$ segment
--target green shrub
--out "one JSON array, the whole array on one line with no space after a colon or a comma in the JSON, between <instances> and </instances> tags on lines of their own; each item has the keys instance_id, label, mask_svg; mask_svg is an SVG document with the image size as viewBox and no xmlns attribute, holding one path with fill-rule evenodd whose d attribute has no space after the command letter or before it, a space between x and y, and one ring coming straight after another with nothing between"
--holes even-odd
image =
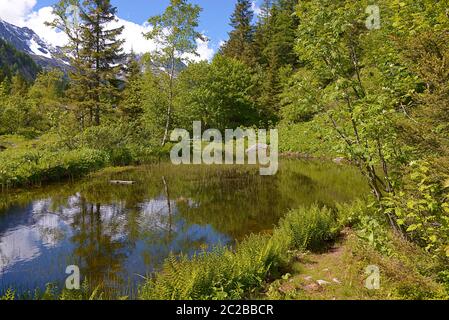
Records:
<instances>
[{"instance_id":1,"label":"green shrub","mask_svg":"<svg viewBox=\"0 0 449 320\"><path fill-rule=\"evenodd\" d=\"M203 252L190 258L184 255L179 257L171 256L165 262L161 272L156 275L154 279L150 279L140 290L140 299L167 299L174 300L193 299L197 300L222 299L241 299L245 293L252 288L259 287L263 281L271 265L273 257L270 250L270 242L268 236L253 235L237 246L235 251L225 247L215 249L211 252Z\"/></svg>"},{"instance_id":2,"label":"green shrub","mask_svg":"<svg viewBox=\"0 0 449 320\"><path fill-rule=\"evenodd\" d=\"M324 120L317 117L312 121L295 124L290 124L282 123L278 126L279 134L279 151L282 153L286 153L291 152L304 154L310 156L316 157L333 158L339 155L335 150L335 143L329 139L329 134L322 131L326 128L322 123Z\"/></svg>"},{"instance_id":3,"label":"green shrub","mask_svg":"<svg viewBox=\"0 0 449 320\"><path fill-rule=\"evenodd\" d=\"M340 231L337 222L335 213L326 208L320 208L317 206L313 206L310 208L300 208L290 212L286 217L282 219L278 227L275 231L274 238L279 237L283 238L287 237L290 240L289 247L298 249L309 250L316 250L322 248L327 241L333 240Z\"/></svg>"},{"instance_id":4,"label":"green shrub","mask_svg":"<svg viewBox=\"0 0 449 320\"><path fill-rule=\"evenodd\" d=\"M7 289L5 293L1 296L0 297L0 301L11 301L15 300L15 290L14 292L11 288Z\"/></svg>"},{"instance_id":5,"label":"green shrub","mask_svg":"<svg viewBox=\"0 0 449 320\"><path fill-rule=\"evenodd\" d=\"M384 199L383 203L386 213L394 216L398 225L402 227L406 234L415 242L436 256L445 260L449 259L449 195L448 190L441 178L437 179L431 174L430 165L425 162L414 162L411 167L410 181L404 186L400 192L394 195L390 195Z\"/></svg>"},{"instance_id":6,"label":"green shrub","mask_svg":"<svg viewBox=\"0 0 449 320\"><path fill-rule=\"evenodd\" d=\"M79 150L53 152L47 151L22 151L12 154L12 152L0 154L0 185L3 187L14 187L28 185L45 182L58 181L62 179L69 178L79 177L103 167L109 162L109 158L104 152L88 149L83 149Z\"/></svg>"}]
</instances>

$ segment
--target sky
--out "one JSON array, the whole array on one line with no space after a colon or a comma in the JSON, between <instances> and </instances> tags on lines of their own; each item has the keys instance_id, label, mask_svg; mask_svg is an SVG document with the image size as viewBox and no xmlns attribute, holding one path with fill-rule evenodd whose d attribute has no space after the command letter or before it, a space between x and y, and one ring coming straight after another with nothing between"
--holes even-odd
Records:
<instances>
[{"instance_id":1,"label":"sky","mask_svg":"<svg viewBox=\"0 0 449 320\"><path fill-rule=\"evenodd\" d=\"M140 53L154 50L155 44L143 38L142 33L150 29L146 22L149 17L162 13L169 3L169 0L111 0L114 6L118 8L118 25L125 25L125 30L122 36L126 42L124 46L126 51L133 51ZM22 27L26 26L34 30L39 36L52 45L61 46L67 41L63 35L45 26L44 22L52 19L51 6L57 0L0 0L0 18L8 22ZM190 0L192 4L197 4L204 9L200 16L200 21L198 30L208 38L208 42L197 41L199 58L195 60L210 60L217 51L222 43L228 39L228 34L230 30L229 21L237 0ZM253 8L256 14L260 11L258 4L262 0L253 0Z\"/></svg>"}]
</instances>

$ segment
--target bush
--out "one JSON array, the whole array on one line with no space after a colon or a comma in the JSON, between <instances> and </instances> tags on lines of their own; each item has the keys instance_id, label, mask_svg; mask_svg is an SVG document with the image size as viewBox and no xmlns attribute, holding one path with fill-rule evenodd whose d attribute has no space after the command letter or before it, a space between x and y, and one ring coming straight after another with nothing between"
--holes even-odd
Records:
<instances>
[{"instance_id":1,"label":"bush","mask_svg":"<svg viewBox=\"0 0 449 320\"><path fill-rule=\"evenodd\" d=\"M11 153L4 153L0 155L0 185L3 187L14 187L34 184L44 182L58 181L62 179L79 177L103 167L109 162L108 156L104 152L88 149L83 149L79 150L53 152L47 151L28 151L16 152L12 155Z\"/></svg>"},{"instance_id":2,"label":"bush","mask_svg":"<svg viewBox=\"0 0 449 320\"><path fill-rule=\"evenodd\" d=\"M11 301L15 300L15 295L16 297L15 291L14 291L11 289L7 289L4 294L0 296L0 301Z\"/></svg>"},{"instance_id":3,"label":"bush","mask_svg":"<svg viewBox=\"0 0 449 320\"><path fill-rule=\"evenodd\" d=\"M449 257L449 195L443 181L439 181L432 176L429 164L424 162L416 162L411 167L410 182L404 186L402 190L397 194L386 197L384 201L385 213L394 215L397 224L402 227L408 237L424 248L429 252L447 261Z\"/></svg>"},{"instance_id":4,"label":"bush","mask_svg":"<svg viewBox=\"0 0 449 320\"><path fill-rule=\"evenodd\" d=\"M275 230L274 238L280 234L284 239L287 235L287 239L290 241L287 245L291 248L306 250L317 250L323 247L323 244L331 240L335 239L336 235L341 231L336 222L336 215L330 210L326 208L320 208L316 206L313 206L308 209L301 208L290 212L285 218L281 220L279 227Z\"/></svg>"},{"instance_id":5,"label":"bush","mask_svg":"<svg viewBox=\"0 0 449 320\"><path fill-rule=\"evenodd\" d=\"M216 299L241 299L244 293L252 288L257 287L261 284L270 267L271 261L269 238L265 236L253 235L237 246L235 252L228 248L217 248L210 252L203 252L190 258L184 255L179 257L171 256L166 260L161 271L154 279L150 279L139 291L140 298L149 300L158 299L182 300L187 299L203 300Z\"/></svg>"},{"instance_id":6,"label":"bush","mask_svg":"<svg viewBox=\"0 0 449 320\"><path fill-rule=\"evenodd\" d=\"M333 158L339 155L335 150L335 143L328 138L329 134L323 132L325 125L323 124L324 120L316 116L315 119L311 121L297 124L290 124L282 123L278 126L279 134L279 151L282 153L286 153L290 152L301 153L310 156L316 157Z\"/></svg>"}]
</instances>

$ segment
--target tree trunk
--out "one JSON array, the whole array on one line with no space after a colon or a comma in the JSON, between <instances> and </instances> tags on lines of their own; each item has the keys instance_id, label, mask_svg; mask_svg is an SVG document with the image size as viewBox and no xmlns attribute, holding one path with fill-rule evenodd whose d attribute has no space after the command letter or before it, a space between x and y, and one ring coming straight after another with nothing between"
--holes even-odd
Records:
<instances>
[{"instance_id":1,"label":"tree trunk","mask_svg":"<svg viewBox=\"0 0 449 320\"><path fill-rule=\"evenodd\" d=\"M167 110L167 116L164 135L162 143L162 147L163 145L164 147L168 140L168 136L170 128L171 120L171 116L173 105L174 92L173 91L174 80L175 62L175 52L174 48L172 48L171 57L171 67L169 77L169 104Z\"/></svg>"}]
</instances>

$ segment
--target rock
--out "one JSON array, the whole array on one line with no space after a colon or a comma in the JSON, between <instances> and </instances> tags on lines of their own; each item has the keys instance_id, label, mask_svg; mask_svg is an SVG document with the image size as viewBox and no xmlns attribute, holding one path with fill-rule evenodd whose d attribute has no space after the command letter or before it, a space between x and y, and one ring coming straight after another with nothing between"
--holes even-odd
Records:
<instances>
[{"instance_id":1,"label":"rock","mask_svg":"<svg viewBox=\"0 0 449 320\"><path fill-rule=\"evenodd\" d=\"M313 278L311 276L307 276L303 278L307 281L313 281Z\"/></svg>"},{"instance_id":2,"label":"rock","mask_svg":"<svg viewBox=\"0 0 449 320\"><path fill-rule=\"evenodd\" d=\"M337 284L341 284L341 283L337 278L333 278L333 280L332 281Z\"/></svg>"},{"instance_id":3,"label":"rock","mask_svg":"<svg viewBox=\"0 0 449 320\"><path fill-rule=\"evenodd\" d=\"M312 283L312 284L307 285L303 287L304 292L305 291L312 292L318 292L323 290L323 288L321 286L316 283Z\"/></svg>"},{"instance_id":4,"label":"rock","mask_svg":"<svg viewBox=\"0 0 449 320\"><path fill-rule=\"evenodd\" d=\"M135 181L127 181L115 180L111 180L110 183L113 184L127 185L131 185L135 184Z\"/></svg>"},{"instance_id":5,"label":"rock","mask_svg":"<svg viewBox=\"0 0 449 320\"><path fill-rule=\"evenodd\" d=\"M331 284L330 282L323 280L317 280L317 284L321 286L325 286Z\"/></svg>"},{"instance_id":6,"label":"rock","mask_svg":"<svg viewBox=\"0 0 449 320\"><path fill-rule=\"evenodd\" d=\"M343 157L338 157L334 159L333 162L337 164L342 164L347 160Z\"/></svg>"},{"instance_id":7,"label":"rock","mask_svg":"<svg viewBox=\"0 0 449 320\"><path fill-rule=\"evenodd\" d=\"M280 292L286 294L290 293L296 290L296 288L293 284L289 283L285 283L287 284L282 285L279 289Z\"/></svg>"}]
</instances>

